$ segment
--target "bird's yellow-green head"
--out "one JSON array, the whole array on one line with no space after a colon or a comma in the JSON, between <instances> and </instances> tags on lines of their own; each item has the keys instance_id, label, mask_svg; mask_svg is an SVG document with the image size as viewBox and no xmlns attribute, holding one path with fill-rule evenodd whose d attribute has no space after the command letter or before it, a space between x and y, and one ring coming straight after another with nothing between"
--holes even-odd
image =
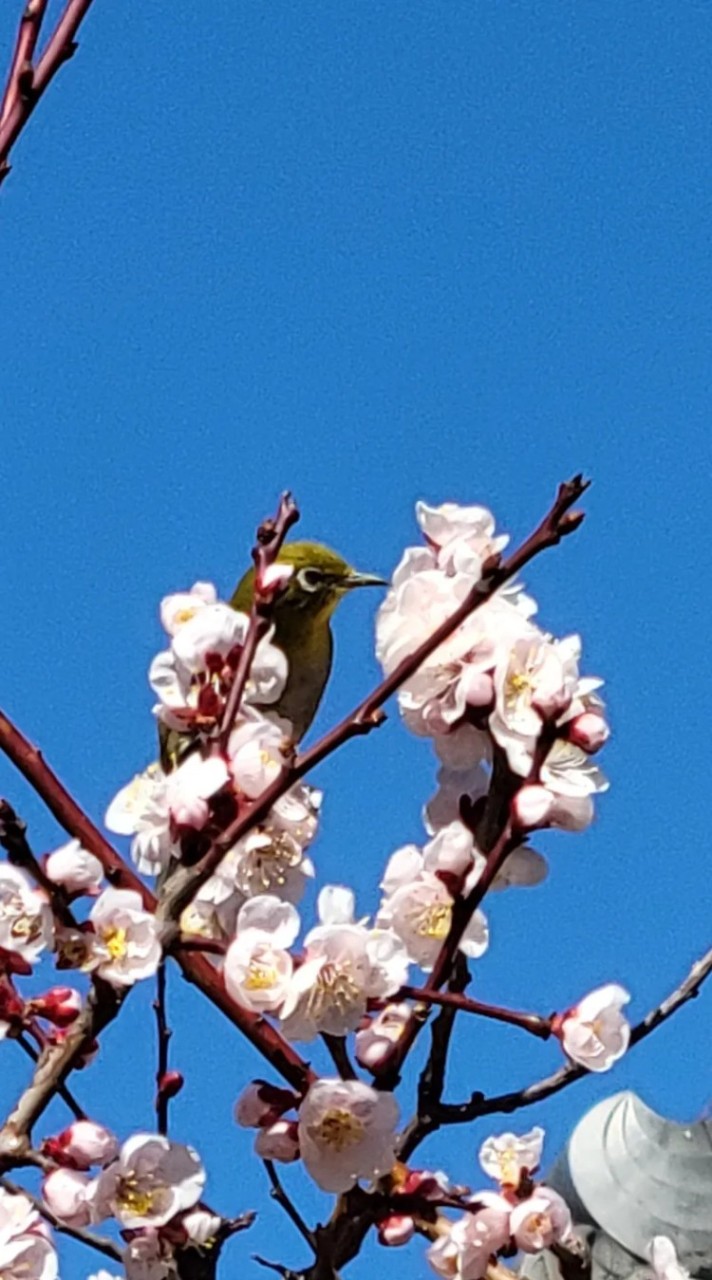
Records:
<instances>
[{"instance_id":1,"label":"bird's yellow-green head","mask_svg":"<svg viewBox=\"0 0 712 1280\"><path fill-rule=\"evenodd\" d=\"M286 655L289 668L287 685L279 702L270 708L292 724L295 743L305 733L315 714L330 672L333 643L329 622L340 601L353 589L365 586L388 585L382 578L356 571L336 552L318 543L300 541L285 544L278 553L277 563L293 566L293 571L273 605L274 642ZM241 579L230 601L231 607L249 614L253 595L254 573L253 567Z\"/></svg>"},{"instance_id":2,"label":"bird's yellow-green head","mask_svg":"<svg viewBox=\"0 0 712 1280\"><path fill-rule=\"evenodd\" d=\"M284 590L275 602L274 613L278 628L281 621L293 616L297 624L320 619L326 623L345 594L355 588L365 586L388 585L382 578L356 571L336 552L319 543L303 541L284 544L277 557L277 563L291 566L293 570ZM250 569L243 577L237 587L230 602L234 609L249 613L254 583L254 569Z\"/></svg>"}]
</instances>

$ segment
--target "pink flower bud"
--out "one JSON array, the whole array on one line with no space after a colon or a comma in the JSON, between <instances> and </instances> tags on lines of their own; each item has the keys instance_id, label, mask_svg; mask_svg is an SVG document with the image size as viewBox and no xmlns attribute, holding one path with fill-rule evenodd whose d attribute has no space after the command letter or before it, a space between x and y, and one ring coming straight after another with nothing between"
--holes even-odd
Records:
<instances>
[{"instance_id":1,"label":"pink flower bud","mask_svg":"<svg viewBox=\"0 0 712 1280\"><path fill-rule=\"evenodd\" d=\"M59 1027L66 1027L72 1024L82 1009L82 998L80 992L68 987L52 987L45 993L31 1001L31 1010L34 1014L47 1020Z\"/></svg>"},{"instance_id":2,"label":"pink flower bud","mask_svg":"<svg viewBox=\"0 0 712 1280\"><path fill-rule=\"evenodd\" d=\"M259 595L268 600L272 600L284 590L294 571L293 566L285 564L275 563L267 567L257 578L257 587Z\"/></svg>"},{"instance_id":3,"label":"pink flower bud","mask_svg":"<svg viewBox=\"0 0 712 1280\"><path fill-rule=\"evenodd\" d=\"M103 875L103 867L98 858L83 848L77 839L73 839L47 856L45 866L46 874L54 883L62 886L69 892L75 894L94 894L98 893Z\"/></svg>"},{"instance_id":4,"label":"pink flower bud","mask_svg":"<svg viewBox=\"0 0 712 1280\"><path fill-rule=\"evenodd\" d=\"M411 1216L394 1214L382 1220L378 1224L377 1230L379 1243L385 1246L393 1247L407 1244L412 1238L415 1232L415 1225Z\"/></svg>"},{"instance_id":5,"label":"pink flower bud","mask_svg":"<svg viewBox=\"0 0 712 1280\"><path fill-rule=\"evenodd\" d=\"M159 1083L158 1090L158 1096L162 1099L170 1099L176 1096L182 1090L184 1083L184 1077L178 1070L169 1070L163 1074Z\"/></svg>"},{"instance_id":6,"label":"pink flower bud","mask_svg":"<svg viewBox=\"0 0 712 1280\"><path fill-rule=\"evenodd\" d=\"M298 1126L297 1121L280 1119L267 1128L260 1128L255 1143L255 1153L263 1159L277 1160L288 1163L299 1159L299 1149Z\"/></svg>"},{"instance_id":7,"label":"pink flower bud","mask_svg":"<svg viewBox=\"0 0 712 1280\"><path fill-rule=\"evenodd\" d=\"M606 742L610 735L610 728L602 715L592 711L587 711L572 719L566 727L568 739L587 753L592 754L598 751Z\"/></svg>"},{"instance_id":8,"label":"pink flower bud","mask_svg":"<svg viewBox=\"0 0 712 1280\"><path fill-rule=\"evenodd\" d=\"M83 1227L89 1224L91 1215L87 1194L89 1179L81 1173L67 1168L60 1168L50 1173L44 1181L42 1188L42 1196L50 1212L67 1225L73 1227Z\"/></svg>"},{"instance_id":9,"label":"pink flower bud","mask_svg":"<svg viewBox=\"0 0 712 1280\"><path fill-rule=\"evenodd\" d=\"M104 1166L114 1158L118 1150L118 1142L112 1133L103 1126L89 1120L77 1120L56 1137L47 1140L43 1145L43 1150L51 1154L60 1163L79 1170L86 1170L96 1164Z\"/></svg>"},{"instance_id":10,"label":"pink flower bud","mask_svg":"<svg viewBox=\"0 0 712 1280\"><path fill-rule=\"evenodd\" d=\"M540 785L533 784L523 786L517 793L512 802L512 819L516 827L523 830L529 830L547 825L554 805L554 798L547 788Z\"/></svg>"},{"instance_id":11,"label":"pink flower bud","mask_svg":"<svg viewBox=\"0 0 712 1280\"><path fill-rule=\"evenodd\" d=\"M237 1124L243 1127L259 1128L270 1124L284 1113L298 1105L298 1098L288 1090L281 1089L265 1081L255 1080L247 1086L236 1102L234 1114Z\"/></svg>"}]
</instances>

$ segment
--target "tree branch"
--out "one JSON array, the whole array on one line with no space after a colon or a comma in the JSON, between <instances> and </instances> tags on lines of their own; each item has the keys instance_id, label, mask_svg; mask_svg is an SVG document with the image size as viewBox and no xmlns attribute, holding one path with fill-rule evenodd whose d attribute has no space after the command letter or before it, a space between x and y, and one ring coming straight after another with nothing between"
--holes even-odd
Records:
<instances>
[{"instance_id":1,"label":"tree branch","mask_svg":"<svg viewBox=\"0 0 712 1280\"><path fill-rule=\"evenodd\" d=\"M47 0L28 0L21 19L0 116L0 184L10 171L8 156L38 102L59 69L74 53L77 47L76 38L79 28L91 5L92 0L69 0L36 66L32 60Z\"/></svg>"},{"instance_id":2,"label":"tree branch","mask_svg":"<svg viewBox=\"0 0 712 1280\"><path fill-rule=\"evenodd\" d=\"M263 1163L271 1185L270 1195L281 1207L290 1219L302 1237L309 1245L315 1253L315 1235L307 1225L285 1190L278 1175L273 1161L264 1158Z\"/></svg>"},{"instance_id":3,"label":"tree branch","mask_svg":"<svg viewBox=\"0 0 712 1280\"><path fill-rule=\"evenodd\" d=\"M591 1073L584 1068L569 1062L555 1072L521 1089L490 1097L478 1093L463 1104L440 1104L435 1110L431 1132L442 1126L467 1122L495 1113L509 1114L522 1108L544 1100ZM701 987L712 972L712 948L694 963L684 981L632 1028L630 1047L636 1046L686 1003L697 996Z\"/></svg>"}]
</instances>

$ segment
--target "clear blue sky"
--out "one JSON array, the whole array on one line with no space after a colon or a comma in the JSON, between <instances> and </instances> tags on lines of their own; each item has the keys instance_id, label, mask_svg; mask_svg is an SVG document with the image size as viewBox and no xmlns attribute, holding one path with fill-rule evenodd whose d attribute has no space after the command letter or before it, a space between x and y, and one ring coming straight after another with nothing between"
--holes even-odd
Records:
<instances>
[{"instance_id":1,"label":"clear blue sky","mask_svg":"<svg viewBox=\"0 0 712 1280\"><path fill-rule=\"evenodd\" d=\"M492 948L475 969L479 997L548 1012L613 977L631 987L635 1017L665 993L709 944L710 502L711 7L695 0L601 3L363 0L351 5L219 0L162 6L95 1L73 64L63 70L14 153L14 170L0 193L2 244L2 546L4 625L0 634L0 698L94 815L154 750L146 667L160 640L156 611L160 595L206 576L228 591L245 562L255 525L289 486L303 509L302 531L333 543L362 568L387 573L414 536L414 499L484 501L516 537L540 517L559 479L581 468L594 478L582 533L527 574L545 626L584 633L586 670L605 676L614 736L603 763L613 782L589 834L541 837L552 871L543 889L498 896L490 906ZM294 1266L305 1259L300 1241L266 1199L244 1135L230 1123L232 1099L259 1064L227 1024L173 983L174 1059L188 1081L172 1112L175 1136L194 1142L209 1163L211 1200L226 1213L259 1206L258 1227L230 1247L235 1268L256 1250ZM421 837L420 808L433 787L430 749L405 735L394 714L377 736L352 745L318 774L327 796L316 858L320 880L354 879L361 911L374 908L380 867L397 845ZM552 1156L581 1111L607 1092L630 1086L667 1115L693 1119L710 1100L710 991L616 1069L522 1115L520 1124L544 1123ZM153 1034L143 990L107 1035L101 1065L77 1080L77 1093L123 1133L151 1125ZM477 1025L459 1028L449 1096L520 1085L558 1065L557 1048ZM338 665L320 725L344 711L374 681L371 596L346 603L337 625ZM495 1124L433 1140L423 1154L461 1180L478 1182L474 1152ZM37 850L60 843L60 833L2 761L0 787L26 815ZM377 1257L395 1278L426 1275L421 1246ZM18 1087L24 1066L9 1045L2 1050L8 1091ZM2 5L0 37L8 54L20 1ZM297 1174L288 1178L308 1216L322 1203ZM92 1271L92 1257L73 1255L71 1275ZM351 1268L355 1278L374 1266L372 1250Z\"/></svg>"}]
</instances>

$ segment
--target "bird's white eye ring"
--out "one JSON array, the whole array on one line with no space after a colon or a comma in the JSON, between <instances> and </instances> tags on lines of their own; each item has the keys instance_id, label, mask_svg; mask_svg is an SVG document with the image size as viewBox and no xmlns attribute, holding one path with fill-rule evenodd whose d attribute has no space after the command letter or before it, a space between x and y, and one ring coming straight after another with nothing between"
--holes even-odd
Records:
<instances>
[{"instance_id":1,"label":"bird's white eye ring","mask_svg":"<svg viewBox=\"0 0 712 1280\"><path fill-rule=\"evenodd\" d=\"M315 568L303 568L298 571L296 576L299 584L302 589L310 593L316 591L322 584L324 579L321 571Z\"/></svg>"}]
</instances>

